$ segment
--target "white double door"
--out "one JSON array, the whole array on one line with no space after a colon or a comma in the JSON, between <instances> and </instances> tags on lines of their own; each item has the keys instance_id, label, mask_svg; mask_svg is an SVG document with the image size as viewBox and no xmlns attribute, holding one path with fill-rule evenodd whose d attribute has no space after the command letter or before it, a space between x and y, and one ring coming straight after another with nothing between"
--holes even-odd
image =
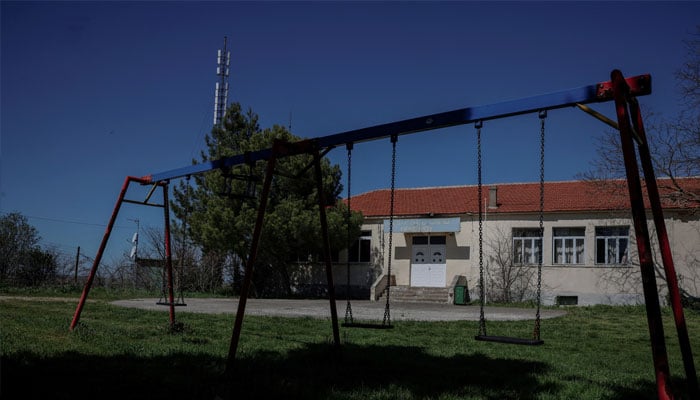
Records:
<instances>
[{"instance_id":1,"label":"white double door","mask_svg":"<svg viewBox=\"0 0 700 400\"><path fill-rule=\"evenodd\" d=\"M445 236L414 236L412 240L412 256L410 282L411 286L420 287L446 287L446 259L445 255L446 249Z\"/></svg>"}]
</instances>

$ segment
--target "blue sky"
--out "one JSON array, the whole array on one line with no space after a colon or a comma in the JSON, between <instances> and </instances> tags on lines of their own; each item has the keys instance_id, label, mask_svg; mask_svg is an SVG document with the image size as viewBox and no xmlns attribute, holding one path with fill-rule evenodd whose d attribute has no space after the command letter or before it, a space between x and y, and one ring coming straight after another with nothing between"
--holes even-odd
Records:
<instances>
[{"instance_id":1,"label":"blue sky","mask_svg":"<svg viewBox=\"0 0 700 400\"><path fill-rule=\"evenodd\" d=\"M188 165L201 151L213 117L216 52L227 35L232 54L230 99L258 112L262 127L291 124L295 135L313 137L427 114L563 90L608 80L611 69L620 68L626 76L652 73L654 93L640 100L645 110L672 117L680 104L674 73L681 65L685 51L682 43L700 22L699 2L532 2L392 3L104 2L1 2L0 213L21 211L40 232L43 244L72 255L79 245L88 256L94 256L125 175L142 176ZM398 144L398 187L413 187L472 184L476 182L475 137L472 125L401 137ZM538 117L529 115L484 124L484 179L485 183L524 182L538 180ZM574 108L549 112L546 180L569 180L586 170L595 154L593 139L609 128ZM357 193L389 186L390 146L387 140L355 146L352 191ZM109 247L108 263L128 251L137 218L143 226L161 226L161 211L128 205L123 208ZM345 169L345 151L336 149L328 155ZM594 107L609 116L614 116L611 103Z\"/></svg>"}]
</instances>

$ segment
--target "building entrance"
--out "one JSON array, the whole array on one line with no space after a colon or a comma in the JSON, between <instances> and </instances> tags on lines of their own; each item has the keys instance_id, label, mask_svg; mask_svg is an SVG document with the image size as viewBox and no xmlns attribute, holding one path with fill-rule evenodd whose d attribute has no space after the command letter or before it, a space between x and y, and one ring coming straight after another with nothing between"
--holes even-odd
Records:
<instances>
[{"instance_id":1,"label":"building entrance","mask_svg":"<svg viewBox=\"0 0 700 400\"><path fill-rule=\"evenodd\" d=\"M412 236L412 253L410 277L410 282L411 286L422 287L446 287L446 236L442 235L432 235L428 236Z\"/></svg>"}]
</instances>

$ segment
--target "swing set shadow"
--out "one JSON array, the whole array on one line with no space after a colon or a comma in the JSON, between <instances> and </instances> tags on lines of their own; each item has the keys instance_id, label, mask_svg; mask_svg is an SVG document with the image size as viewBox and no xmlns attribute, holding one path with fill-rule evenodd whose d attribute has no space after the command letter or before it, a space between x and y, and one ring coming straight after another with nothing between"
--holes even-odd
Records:
<instances>
[{"instance_id":1,"label":"swing set shadow","mask_svg":"<svg viewBox=\"0 0 700 400\"><path fill-rule=\"evenodd\" d=\"M334 348L340 348L340 336L332 269L332 265L320 161L326 153L339 146L390 138L394 148L392 164L392 187L394 175L396 142L399 136L471 123L481 125L485 121L531 113L545 113L549 110L571 107L578 107L600 120L619 129L622 151L624 156L631 207L638 248L658 396L662 399L672 399L671 380L652 254L637 155L638 151L660 247L679 342L691 398L700 398L694 364L677 281L654 172L643 126L641 113L636 97L651 94L651 75L641 75L625 79L619 69L611 72L611 80L569 90L483 106L465 108L388 123L295 142L275 140L271 148L246 153L141 177L128 176L125 180L70 325L71 331L77 325L119 210L123 202L152 206L147 200L142 202L124 199L130 184L152 185L149 195L159 187L163 190L167 290L169 303L169 315L171 327L175 325L173 281L168 198L168 185L171 180L218 170L226 171L235 166L263 161L268 164L258 200L258 210L245 267L244 277L227 358L225 377L229 379L235 375L237 350L270 191L278 159L305 154L313 156L313 162L306 168L313 168L317 188L323 252L326 271ZM617 123L581 106L587 104L614 101L617 118ZM485 335L481 330L476 339L518 344L539 344L527 340ZM539 333L536 327L534 341L539 340Z\"/></svg>"},{"instance_id":2,"label":"swing set shadow","mask_svg":"<svg viewBox=\"0 0 700 400\"><path fill-rule=\"evenodd\" d=\"M220 386L221 370L226 361L224 355L207 352L177 351L164 355L127 353L107 355L67 352L48 357L30 353L21 353L7 359L3 375L6 380L3 389L7 398L112 399L138 398L161 399L214 399L217 395L223 398L260 399L280 398L303 399L322 399L334 396L356 398L385 393L389 390L400 390L418 398L436 398L457 393L490 393L492 398L507 398L517 392L521 399L536 399L541 393L557 393L561 388L556 382L540 380L537 376L552 372L552 366L545 362L512 358L492 358L482 353L460 354L449 356L434 354L421 347L394 345L362 345L347 343L337 352L327 343L301 343L283 354L277 351L263 350L256 351L239 360L240 368L224 388ZM43 385L26 385L37 376L43 376ZM81 377L81 385L65 385L77 376ZM508 374L509 380L503 380L500 374Z\"/></svg>"}]
</instances>

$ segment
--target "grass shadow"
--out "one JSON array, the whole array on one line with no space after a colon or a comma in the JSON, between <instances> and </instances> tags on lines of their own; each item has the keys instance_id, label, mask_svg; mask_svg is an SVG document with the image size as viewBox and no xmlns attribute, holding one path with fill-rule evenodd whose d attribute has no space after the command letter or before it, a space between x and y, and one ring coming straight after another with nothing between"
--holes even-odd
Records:
<instances>
[{"instance_id":1,"label":"grass shadow","mask_svg":"<svg viewBox=\"0 0 700 400\"><path fill-rule=\"evenodd\" d=\"M145 357L134 354L127 354L115 356L102 356L73 352L62 353L56 356L44 358L33 353L22 352L13 354L11 358L3 356L0 383L0 396L4 399L132 399L213 399L215 388L224 360L220 358L213 358L209 355L178 353L165 356Z\"/></svg>"},{"instance_id":2,"label":"grass shadow","mask_svg":"<svg viewBox=\"0 0 700 400\"><path fill-rule=\"evenodd\" d=\"M418 346L344 344L338 351L326 343L300 343L301 347L285 352L261 351L239 354L233 377L224 380L222 376L225 358L207 353L182 352L148 357L136 352L114 356L101 356L67 351L47 358L30 352L15 353L0 362L0 397L7 399L47 398L56 399L213 399L219 396L224 399L266 399L270 398L311 399L514 399L560 398L564 396L566 381L587 380L580 376L567 376L562 383L551 379L552 367L544 362L510 358L495 358L479 353L445 356L431 353ZM649 380L641 380L632 385L605 385L607 394L603 398L612 400L655 399L655 385ZM683 379L673 379L674 393L682 400L687 389ZM590 380L587 385L600 384Z\"/></svg>"},{"instance_id":3,"label":"grass shadow","mask_svg":"<svg viewBox=\"0 0 700 400\"><path fill-rule=\"evenodd\" d=\"M610 400L653 400L658 398L656 394L657 390L656 383L646 380L638 380L634 383L633 388L621 386L615 386L613 390L615 394ZM680 400L694 400L690 396L690 392L686 380L678 377L671 377L671 389L673 393L673 398Z\"/></svg>"},{"instance_id":4,"label":"grass shadow","mask_svg":"<svg viewBox=\"0 0 700 400\"><path fill-rule=\"evenodd\" d=\"M275 354L258 354L252 359L242 358L236 365L236 372L231 383L232 392L230 398L240 398L243 392L246 398L268 398L278 396L285 396L293 398L355 398L359 399L376 398L459 398L502 399L515 398L527 400L537 398L539 394L557 392L556 384L543 384L537 377L548 369L547 365L540 362L508 359L493 359L482 354L460 355L446 357L427 353L421 347L403 346L362 346L346 344L335 354L329 345L313 344L291 352L284 359Z\"/></svg>"},{"instance_id":5,"label":"grass shadow","mask_svg":"<svg viewBox=\"0 0 700 400\"><path fill-rule=\"evenodd\" d=\"M338 351L328 344L315 343L284 353L261 351L241 355L237 361L233 379L222 381L224 358L205 354L177 353L165 356L145 357L134 354L106 357L67 352L55 357L41 358L31 353L20 353L2 361L2 395L4 399L48 398L57 399L214 399L217 394L225 398L248 399L287 398L298 399L453 398L505 399L509 398L536 399L539 393L556 393L555 383L542 384L537 376L549 368L540 362L506 359L495 359L479 354L446 357L426 353L421 347L345 345Z\"/></svg>"}]
</instances>

